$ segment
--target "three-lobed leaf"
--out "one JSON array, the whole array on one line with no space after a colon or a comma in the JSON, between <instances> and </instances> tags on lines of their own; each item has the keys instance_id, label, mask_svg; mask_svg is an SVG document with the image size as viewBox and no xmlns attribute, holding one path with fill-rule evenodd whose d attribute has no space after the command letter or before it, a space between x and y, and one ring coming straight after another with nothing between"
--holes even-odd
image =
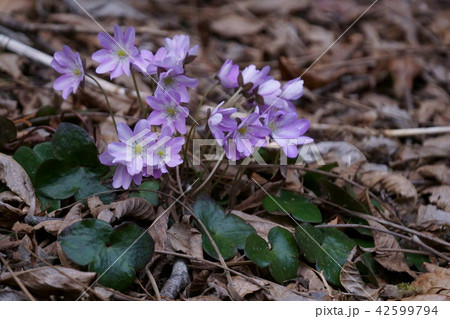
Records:
<instances>
[{"instance_id":1,"label":"three-lobed leaf","mask_svg":"<svg viewBox=\"0 0 450 319\"><path fill-rule=\"evenodd\" d=\"M229 259L236 255L238 249L243 249L247 238L251 234L256 233L255 229L239 217L231 214L225 214L221 207L216 204L213 200L206 197L201 197L196 202L194 206L194 213L202 222L216 244L220 252L224 259ZM216 252L207 235L201 227L200 228L202 235L202 245L207 254L217 259L218 257Z\"/></svg>"},{"instance_id":2,"label":"three-lobed leaf","mask_svg":"<svg viewBox=\"0 0 450 319\"><path fill-rule=\"evenodd\" d=\"M340 285L340 271L351 251L356 244L356 242L350 238L343 232L335 229L329 228L318 229L310 224L303 224L300 226L296 227L295 234L294 236L301 251L309 262L316 263L318 270L323 270L325 278L331 283L336 285Z\"/></svg>"},{"instance_id":3,"label":"three-lobed leaf","mask_svg":"<svg viewBox=\"0 0 450 319\"><path fill-rule=\"evenodd\" d=\"M268 237L270 248L267 242L259 236L255 234L249 235L246 241L245 248L245 252L247 257L260 267L264 268L268 266L271 274L277 282L281 283L286 280L291 279L296 277L297 272L299 265L299 256L298 247L294 238L289 231L281 227L274 227L269 232Z\"/></svg>"},{"instance_id":4,"label":"three-lobed leaf","mask_svg":"<svg viewBox=\"0 0 450 319\"><path fill-rule=\"evenodd\" d=\"M88 265L88 270L99 273L99 283L106 286L119 290L126 288L133 282L137 271L143 268L150 261L154 248L154 242L152 238L145 230L133 223L128 222L124 223L113 229L109 224L103 221L95 219L87 219L73 224L62 231L58 237L58 241L64 253L69 259L78 264L84 266Z\"/></svg>"}]
</instances>

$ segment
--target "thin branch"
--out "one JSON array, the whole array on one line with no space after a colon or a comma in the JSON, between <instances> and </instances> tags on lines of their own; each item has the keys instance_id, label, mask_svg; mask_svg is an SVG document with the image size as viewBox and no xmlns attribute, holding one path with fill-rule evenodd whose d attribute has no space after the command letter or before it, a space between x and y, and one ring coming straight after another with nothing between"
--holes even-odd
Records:
<instances>
[{"instance_id":1,"label":"thin branch","mask_svg":"<svg viewBox=\"0 0 450 319\"><path fill-rule=\"evenodd\" d=\"M0 260L6 267L13 278L14 280L21 289L23 291L30 301L36 301L36 300L31 294L26 287L11 268L8 263L3 257L0 253Z\"/></svg>"}]
</instances>

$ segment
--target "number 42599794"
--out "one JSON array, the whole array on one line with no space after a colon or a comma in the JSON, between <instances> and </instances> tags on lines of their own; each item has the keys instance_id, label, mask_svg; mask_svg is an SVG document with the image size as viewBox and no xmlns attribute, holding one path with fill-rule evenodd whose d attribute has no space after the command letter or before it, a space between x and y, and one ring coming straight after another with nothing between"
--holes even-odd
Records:
<instances>
[{"instance_id":1,"label":"number 42599794","mask_svg":"<svg viewBox=\"0 0 450 319\"><path fill-rule=\"evenodd\" d=\"M390 315L394 316L399 315L405 315L409 316L416 315L437 315L438 311L437 306L432 307L428 306L388 306L378 306L375 312L381 315L389 316Z\"/></svg>"}]
</instances>

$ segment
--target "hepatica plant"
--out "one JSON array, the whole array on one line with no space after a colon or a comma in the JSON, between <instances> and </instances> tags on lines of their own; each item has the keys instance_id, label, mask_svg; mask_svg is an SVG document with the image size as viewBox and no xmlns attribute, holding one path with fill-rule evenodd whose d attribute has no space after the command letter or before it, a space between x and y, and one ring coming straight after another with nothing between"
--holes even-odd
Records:
<instances>
[{"instance_id":1,"label":"hepatica plant","mask_svg":"<svg viewBox=\"0 0 450 319\"><path fill-rule=\"evenodd\" d=\"M153 52L135 45L135 30L131 27L123 29L115 25L113 36L103 32L97 35L101 48L91 56L97 64L95 72L100 75L109 75L110 81L119 77L132 77L141 111L140 116L128 122L116 122L107 95L105 96L117 133L117 141L108 144L100 155L90 135L75 124L63 123L57 129L52 141L32 148L23 147L17 151L15 157L28 172L44 209L59 208L61 201L71 198L82 201L93 194L102 193L102 201L112 201L113 195L108 191L112 175L112 187L126 189L140 185L138 196L153 180L162 178L166 183L177 179L179 189L191 184L196 195L203 187L194 184L199 179L204 179L203 173L193 166L191 143L193 137L212 140L221 152L221 162L224 156L232 163L242 164L249 157L255 156L260 148L274 142L284 157L296 158L301 145L311 143L312 139L304 135L309 127L309 121L298 117L294 103L303 95L303 81L298 77L283 84L270 75L270 67L266 66L259 69L254 64L241 68L231 60L226 60L215 76L215 82L211 89L221 85L222 98L203 106L208 94L204 96L198 106L193 104L192 94L199 81L188 73L186 66L196 58L199 46L191 46L191 40L186 34L164 39L164 45ZM114 227L100 220L88 219L74 224L63 231L58 238L64 253L74 262L98 273L100 283L118 289L126 288L131 284L136 274L150 259L153 249L153 239L135 224L128 222ZM294 238L286 229L273 228L268 235L268 241L256 234L255 229L238 216L226 213L211 199L201 196L194 206L194 214L201 225L197 225L203 236L203 248L211 258L232 258L240 251L261 267L268 267L274 279L280 282L295 277L298 266L299 251ZM54 90L61 91L63 100L77 92L88 77L103 90L98 80L87 71L81 55L66 45L55 54L50 66L61 75L54 82ZM288 206L289 213L302 222L321 222L321 214L313 204L295 194L282 193L278 199ZM135 76L147 78L152 87L152 94L141 98ZM263 203L268 211L279 210L270 197ZM142 197L158 204L158 198L145 193Z\"/></svg>"}]
</instances>

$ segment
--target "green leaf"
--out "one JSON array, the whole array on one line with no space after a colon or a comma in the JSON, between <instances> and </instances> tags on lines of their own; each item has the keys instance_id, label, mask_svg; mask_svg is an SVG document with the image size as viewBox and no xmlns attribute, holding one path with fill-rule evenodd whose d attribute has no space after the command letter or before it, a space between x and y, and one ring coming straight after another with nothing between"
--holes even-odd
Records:
<instances>
[{"instance_id":1,"label":"green leaf","mask_svg":"<svg viewBox=\"0 0 450 319\"><path fill-rule=\"evenodd\" d=\"M301 251L309 262L315 262L318 270L323 270L325 278L331 283L336 285L340 285L340 271L351 251L356 244L354 240L350 239L346 234L336 229L328 228L318 229L309 224L304 224L296 228L294 236Z\"/></svg>"},{"instance_id":2,"label":"green leaf","mask_svg":"<svg viewBox=\"0 0 450 319\"><path fill-rule=\"evenodd\" d=\"M33 150L36 154L41 160L43 162L47 160L54 159L55 159L55 157L53 153L52 146L51 142L43 142L45 143L36 144L38 145L34 146Z\"/></svg>"},{"instance_id":3,"label":"green leaf","mask_svg":"<svg viewBox=\"0 0 450 319\"><path fill-rule=\"evenodd\" d=\"M270 272L276 281L280 283L286 280L291 279L296 277L297 272L299 265L299 256L297 244L291 233L286 229L279 227L274 227L269 231L268 238L270 244L270 248L264 239L255 234L251 234L247 238L245 246L245 252L248 258L253 261L260 267L269 267Z\"/></svg>"},{"instance_id":4,"label":"green leaf","mask_svg":"<svg viewBox=\"0 0 450 319\"><path fill-rule=\"evenodd\" d=\"M320 184L317 182L321 179L325 179L327 177L324 175L319 173L313 172L307 172L303 177L303 183L305 187L313 191L316 195L320 196L321 194ZM331 163L323 166L318 169L321 171L328 172L332 170L333 168L338 166L338 164L336 163Z\"/></svg>"},{"instance_id":5,"label":"green leaf","mask_svg":"<svg viewBox=\"0 0 450 319\"><path fill-rule=\"evenodd\" d=\"M52 199L65 199L75 195L76 201L87 197L93 194L109 190L108 188L100 183L98 174L86 167L76 165L76 164L64 161L52 160L48 160L40 166L36 174L35 185L39 190L40 193Z\"/></svg>"},{"instance_id":6,"label":"green leaf","mask_svg":"<svg viewBox=\"0 0 450 319\"><path fill-rule=\"evenodd\" d=\"M30 148L26 146L20 146L16 151L13 157L24 169L30 178L30 179L33 183L37 170L42 162L41 158Z\"/></svg>"},{"instance_id":7,"label":"green leaf","mask_svg":"<svg viewBox=\"0 0 450 319\"><path fill-rule=\"evenodd\" d=\"M153 192L142 190L144 191L140 191L137 193L132 193L131 192L130 197L140 197L145 199L153 206L158 206L159 201L158 200L158 194ZM154 190L156 191L159 190L159 183L156 181L148 181L141 183L141 185L137 188L141 189L145 189Z\"/></svg>"},{"instance_id":8,"label":"green leaf","mask_svg":"<svg viewBox=\"0 0 450 319\"><path fill-rule=\"evenodd\" d=\"M154 242L152 238L146 231L135 224L128 222L124 223L113 229L109 224L103 221L94 219L87 219L76 223L64 229L58 237L58 241L63 251L69 259L78 264L84 266L89 265L87 270L97 272L100 276L99 283L108 287L119 290L127 288L132 283L137 271L143 268L150 261L154 248Z\"/></svg>"},{"instance_id":9,"label":"green leaf","mask_svg":"<svg viewBox=\"0 0 450 319\"><path fill-rule=\"evenodd\" d=\"M410 266L415 266L418 271L424 272L426 271L422 264L425 262L430 262L430 258L428 256L420 255L412 253L405 253L405 259L409 267Z\"/></svg>"},{"instance_id":10,"label":"green leaf","mask_svg":"<svg viewBox=\"0 0 450 319\"><path fill-rule=\"evenodd\" d=\"M220 252L224 259L229 259L236 255L238 249L244 249L246 238L251 234L256 233L255 229L239 217L231 214L226 214L213 200L206 197L200 197L196 202L194 206L194 213L202 222L205 226L218 247ZM208 237L200 227L203 234L202 236L203 248L209 255L217 259L219 259Z\"/></svg>"},{"instance_id":11,"label":"green leaf","mask_svg":"<svg viewBox=\"0 0 450 319\"><path fill-rule=\"evenodd\" d=\"M0 116L0 129L1 127L0 134L0 148L4 146L7 142L9 142L13 141L16 137L17 133L16 128L14 122L3 116Z\"/></svg>"},{"instance_id":12,"label":"green leaf","mask_svg":"<svg viewBox=\"0 0 450 319\"><path fill-rule=\"evenodd\" d=\"M320 223L322 220L322 216L320 211L317 206L313 204L306 198L298 194L290 192L284 191L280 191L280 196L266 196L263 201L263 206L268 212L281 211L286 211L292 214L295 219L299 221L304 222Z\"/></svg>"},{"instance_id":13,"label":"green leaf","mask_svg":"<svg viewBox=\"0 0 450 319\"><path fill-rule=\"evenodd\" d=\"M61 123L58 127L52 140L52 147L53 153L58 160L79 164L93 168L97 168L101 166L97 155L97 149L91 137L80 127L71 123Z\"/></svg>"}]
</instances>

